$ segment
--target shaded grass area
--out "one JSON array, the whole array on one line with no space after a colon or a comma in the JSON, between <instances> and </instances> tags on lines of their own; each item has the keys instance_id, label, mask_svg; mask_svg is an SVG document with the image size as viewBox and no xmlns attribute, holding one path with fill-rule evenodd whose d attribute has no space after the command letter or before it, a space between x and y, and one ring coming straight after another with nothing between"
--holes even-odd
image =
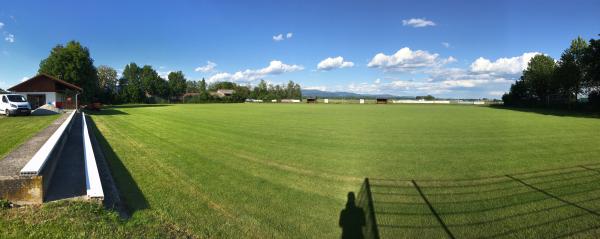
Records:
<instances>
[{"instance_id":1,"label":"shaded grass area","mask_svg":"<svg viewBox=\"0 0 600 239\"><path fill-rule=\"evenodd\" d=\"M425 238L454 236L456 238L548 238L563 237L596 238L600 235L600 183L600 164L594 164L560 169L468 180L426 181L370 180L377 220L382 238L399 238L420 235ZM424 193L420 196L415 186L416 182ZM439 215L441 222L435 218L433 211ZM425 198L434 209L429 210ZM444 231L444 227L448 228L448 232Z\"/></svg>"},{"instance_id":2,"label":"shaded grass area","mask_svg":"<svg viewBox=\"0 0 600 239\"><path fill-rule=\"evenodd\" d=\"M60 115L49 115L45 116L12 117L0 117L0 160L14 149L31 137L60 117Z\"/></svg>"},{"instance_id":3,"label":"shaded grass area","mask_svg":"<svg viewBox=\"0 0 600 239\"><path fill-rule=\"evenodd\" d=\"M363 105L208 104L204 105L176 105L160 107L141 107L129 106L109 109L92 116L111 150L129 176L115 177L119 186L133 181L141 194L125 195L125 200L134 208L137 203L148 204L141 209L133 209L132 221L148 218L163 218L202 237L228 237L327 238L340 237L337 220L347 192L358 190L364 177L392 178L443 179L482 177L597 162L600 152L597 144L600 140L600 120L592 118L551 116L532 113L473 106ZM406 221L420 227L427 224L434 233L444 233L428 215L421 218L411 218ZM543 196L511 181L511 186L530 193L522 197L508 199L517 203ZM450 205L440 209L442 215L471 206L467 203ZM400 213L428 213L428 207L401 208ZM402 235L412 238L421 234L420 228ZM489 197L500 196L507 191L491 191ZM456 225L470 217L457 216ZM426 183L423 188L425 195L432 192ZM499 188L474 189L481 193ZM508 208L507 212L520 213L518 208ZM435 205L442 199L433 197L431 203ZM491 236L502 231L488 231ZM492 200L485 205L498 203ZM448 191L452 196L458 192Z\"/></svg>"},{"instance_id":4,"label":"shaded grass area","mask_svg":"<svg viewBox=\"0 0 600 239\"><path fill-rule=\"evenodd\" d=\"M32 206L9 209L0 209L0 237L3 238L187 238L194 237L174 226L170 224L158 221L125 221L119 218L118 213L105 210L101 205L87 202L76 202L60 201L45 204L41 206Z\"/></svg>"}]
</instances>

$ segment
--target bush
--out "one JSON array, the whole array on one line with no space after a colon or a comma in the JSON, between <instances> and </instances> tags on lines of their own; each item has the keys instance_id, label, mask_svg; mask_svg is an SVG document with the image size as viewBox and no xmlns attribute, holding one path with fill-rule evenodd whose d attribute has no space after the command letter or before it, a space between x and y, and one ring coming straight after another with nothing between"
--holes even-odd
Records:
<instances>
[{"instance_id":1,"label":"bush","mask_svg":"<svg viewBox=\"0 0 600 239\"><path fill-rule=\"evenodd\" d=\"M596 110L600 110L600 91L594 91L590 93L588 97L589 104Z\"/></svg>"},{"instance_id":2,"label":"bush","mask_svg":"<svg viewBox=\"0 0 600 239\"><path fill-rule=\"evenodd\" d=\"M8 200L0 199L0 209L6 209L11 208L11 204Z\"/></svg>"}]
</instances>

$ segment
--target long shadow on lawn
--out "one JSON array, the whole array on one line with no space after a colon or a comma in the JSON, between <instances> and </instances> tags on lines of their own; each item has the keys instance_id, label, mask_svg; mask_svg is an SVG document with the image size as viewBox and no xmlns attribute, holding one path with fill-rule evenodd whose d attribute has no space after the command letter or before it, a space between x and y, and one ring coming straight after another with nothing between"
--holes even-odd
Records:
<instances>
[{"instance_id":1,"label":"long shadow on lawn","mask_svg":"<svg viewBox=\"0 0 600 239\"><path fill-rule=\"evenodd\" d=\"M141 108L158 107L167 107L172 105L164 104L136 104L134 105L115 105L111 107L116 108Z\"/></svg>"},{"instance_id":2,"label":"long shadow on lawn","mask_svg":"<svg viewBox=\"0 0 600 239\"><path fill-rule=\"evenodd\" d=\"M478 232L477 228L481 228L480 232L495 225L500 229L491 231L487 234L466 236L471 237L493 238L508 236L514 236L534 230L540 232L546 230L545 227L562 228L561 234L551 236L564 237L574 236L580 233L589 233L600 228L600 212L597 207L600 202L600 188L595 180L586 179L600 177L600 169L598 163L557 169L542 170L505 175L503 179L496 176L480 179L440 180L420 180L425 184L419 186L413 181L387 179L371 180L368 194L372 194L373 212L377 220L377 228L385 235L403 236L398 233L410 233L418 232L422 235L445 228L448 236L453 239L457 233L463 236L470 231ZM505 192L488 198L481 194L482 191L492 191L485 188L507 183L521 187L523 191L513 192L512 187L508 188L502 187ZM437 217L439 223L427 224L416 223L415 218ZM569 224L574 220L587 220L583 225ZM506 223L512 221L522 221L514 226L507 227ZM568 213L564 215L559 209L568 210L574 214ZM467 221L460 220L456 221L461 214ZM531 207L523 211L522 206ZM570 197L584 197L574 200ZM520 210L513 212L513 206ZM364 193L364 185L359 195ZM489 183L488 180L501 180ZM465 200L447 200L452 198ZM470 197L463 199L463 194ZM429 206L430 210L422 210ZM583 219L584 215L591 218ZM462 192L467 188L469 192ZM553 202L549 206L546 202ZM585 182L579 181L585 178Z\"/></svg>"},{"instance_id":3,"label":"long shadow on lawn","mask_svg":"<svg viewBox=\"0 0 600 239\"><path fill-rule=\"evenodd\" d=\"M511 107L500 105L492 105L488 107L499 109L517 111L521 112L534 113L545 115L557 116L566 117L591 118L595 118L600 119L600 112L596 112L580 110L553 109L535 108L515 107Z\"/></svg>"},{"instance_id":4,"label":"long shadow on lawn","mask_svg":"<svg viewBox=\"0 0 600 239\"><path fill-rule=\"evenodd\" d=\"M129 215L133 215L136 211L150 208L148 202L142 192L126 167L122 162L122 161L114 151L108 142L96 126L94 121L90 117L88 123L92 130L101 147L118 189L121 200L127 210Z\"/></svg>"},{"instance_id":5,"label":"long shadow on lawn","mask_svg":"<svg viewBox=\"0 0 600 239\"><path fill-rule=\"evenodd\" d=\"M86 114L95 115L129 115L128 113L112 108L104 108L104 109L97 111L91 111L85 110Z\"/></svg>"}]
</instances>

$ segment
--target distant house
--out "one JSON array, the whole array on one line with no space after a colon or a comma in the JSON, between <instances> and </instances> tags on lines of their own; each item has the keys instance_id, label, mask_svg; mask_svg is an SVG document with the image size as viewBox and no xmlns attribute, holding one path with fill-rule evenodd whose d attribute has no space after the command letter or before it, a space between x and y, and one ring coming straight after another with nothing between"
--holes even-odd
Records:
<instances>
[{"instance_id":1,"label":"distant house","mask_svg":"<svg viewBox=\"0 0 600 239\"><path fill-rule=\"evenodd\" d=\"M39 74L14 86L7 90L11 92L21 94L26 96L33 109L35 109L46 104L50 104L58 108L75 108L74 101L75 94L83 92L83 89L77 86L54 77L46 74Z\"/></svg>"},{"instance_id":2,"label":"distant house","mask_svg":"<svg viewBox=\"0 0 600 239\"><path fill-rule=\"evenodd\" d=\"M216 96L221 98L224 97L229 97L235 94L235 90L229 89L219 89L215 92L213 92L209 93L213 96Z\"/></svg>"}]
</instances>

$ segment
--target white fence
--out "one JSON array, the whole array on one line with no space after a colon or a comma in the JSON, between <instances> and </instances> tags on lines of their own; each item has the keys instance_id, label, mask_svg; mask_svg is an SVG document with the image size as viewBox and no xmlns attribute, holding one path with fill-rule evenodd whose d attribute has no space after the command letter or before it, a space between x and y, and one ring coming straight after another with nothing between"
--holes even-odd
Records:
<instances>
[{"instance_id":1,"label":"white fence","mask_svg":"<svg viewBox=\"0 0 600 239\"><path fill-rule=\"evenodd\" d=\"M86 186L87 194L88 198L99 199L104 199L104 195L97 165L88 131L85 117L85 113L82 113L83 127L84 156L85 166Z\"/></svg>"},{"instance_id":2,"label":"white fence","mask_svg":"<svg viewBox=\"0 0 600 239\"><path fill-rule=\"evenodd\" d=\"M69 125L75 114L74 110L68 117L61 125L42 146L35 154L25 166L21 169L20 174L22 176L35 176L40 174L49 159L51 154L59 142L66 130Z\"/></svg>"}]
</instances>

